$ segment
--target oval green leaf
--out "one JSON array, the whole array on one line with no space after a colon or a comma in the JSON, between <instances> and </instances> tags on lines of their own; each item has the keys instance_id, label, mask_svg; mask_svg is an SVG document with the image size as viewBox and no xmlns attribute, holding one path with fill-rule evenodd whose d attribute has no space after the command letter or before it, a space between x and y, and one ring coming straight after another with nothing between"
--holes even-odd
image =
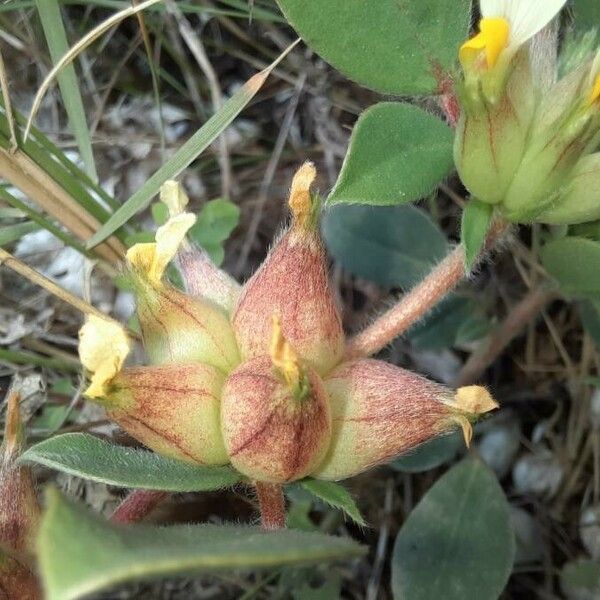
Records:
<instances>
[{"instance_id":1,"label":"oval green leaf","mask_svg":"<svg viewBox=\"0 0 600 600\"><path fill-rule=\"evenodd\" d=\"M510 575L515 553L515 542L510 520L509 506L495 475L479 460L465 459L436 482L408 517L396 540L392 561L392 586L395 599L426 600L441 598L448 600L464 600L471 597L480 600L496 600L500 595Z\"/></svg>"},{"instance_id":2,"label":"oval green leaf","mask_svg":"<svg viewBox=\"0 0 600 600\"><path fill-rule=\"evenodd\" d=\"M450 128L438 118L417 107L403 103L379 103L362 113L354 128L347 153L338 179L328 199L332 203L348 203L382 205L398 205L418 200L430 194L453 169L453 158L452 154L453 134Z\"/></svg>"},{"instance_id":3,"label":"oval green leaf","mask_svg":"<svg viewBox=\"0 0 600 600\"><path fill-rule=\"evenodd\" d=\"M323 221L323 232L328 249L335 259L346 269L357 276L363 277L384 286L408 288L418 282L448 251L448 244L444 235L434 222L422 211L413 206L379 207L372 207L364 205L340 205L332 207L325 213Z\"/></svg>"},{"instance_id":4,"label":"oval green leaf","mask_svg":"<svg viewBox=\"0 0 600 600\"><path fill-rule=\"evenodd\" d=\"M585 559L580 559L569 562L564 565L560 574L560 584L565 597L571 600L586 599L591 599L600 597L600 564L591 560Z\"/></svg>"},{"instance_id":5,"label":"oval green leaf","mask_svg":"<svg viewBox=\"0 0 600 600\"><path fill-rule=\"evenodd\" d=\"M467 36L471 18L471 0L372 0L277 0L287 19L309 46L335 67L351 79L379 92L395 94L430 94L438 89L438 73L451 71L457 59L459 46Z\"/></svg>"},{"instance_id":6,"label":"oval green leaf","mask_svg":"<svg viewBox=\"0 0 600 600\"><path fill-rule=\"evenodd\" d=\"M462 215L461 226L461 241L465 250L465 260L466 270L470 271L474 265L479 255L484 243L493 215L493 206L482 202L472 198L466 205Z\"/></svg>"},{"instance_id":7,"label":"oval green leaf","mask_svg":"<svg viewBox=\"0 0 600 600\"><path fill-rule=\"evenodd\" d=\"M50 489L47 498L47 508L40 526L37 545L37 556L47 600L73 600L107 587L135 580L237 569L258 569L344 559L363 555L365 549L351 539L334 537L323 534L290 530L267 532L257 527L225 525L185 525L169 527L111 525L81 506L65 499L54 489Z\"/></svg>"},{"instance_id":8,"label":"oval green leaf","mask_svg":"<svg viewBox=\"0 0 600 600\"><path fill-rule=\"evenodd\" d=\"M453 459L464 444L462 437L457 431L449 435L438 437L420 446L412 452L397 459L390 463L391 468L399 471L409 473L418 473L427 471L433 469L446 463Z\"/></svg>"},{"instance_id":9,"label":"oval green leaf","mask_svg":"<svg viewBox=\"0 0 600 600\"><path fill-rule=\"evenodd\" d=\"M541 259L546 270L558 283L563 292L575 296L586 296L597 297L600 293L600 270L598 266L600 262L600 242L589 239L576 237L565 237L546 244L541 251Z\"/></svg>"},{"instance_id":10,"label":"oval green leaf","mask_svg":"<svg viewBox=\"0 0 600 600\"><path fill-rule=\"evenodd\" d=\"M207 467L197 466L140 449L117 446L88 434L72 433L49 438L31 447L22 454L20 461L41 464L53 469L86 479L126 488L157 490L177 492L210 491L234 485L242 479L241 475L231 467Z\"/></svg>"}]
</instances>

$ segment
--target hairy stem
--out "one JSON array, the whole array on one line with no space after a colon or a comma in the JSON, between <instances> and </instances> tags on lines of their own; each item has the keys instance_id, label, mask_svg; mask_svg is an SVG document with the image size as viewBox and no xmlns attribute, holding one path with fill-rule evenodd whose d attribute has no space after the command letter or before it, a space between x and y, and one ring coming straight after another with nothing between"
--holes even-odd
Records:
<instances>
[{"instance_id":1,"label":"hairy stem","mask_svg":"<svg viewBox=\"0 0 600 600\"><path fill-rule=\"evenodd\" d=\"M371 325L351 339L346 348L346 359L370 356L381 350L397 337L406 331L449 294L467 274L465 268L465 257L464 248L460 244L452 252L433 269L425 279L399 299L395 305L376 319ZM507 232L508 226L503 222L498 222L492 226L480 258L495 245L498 240Z\"/></svg>"},{"instance_id":2,"label":"hairy stem","mask_svg":"<svg viewBox=\"0 0 600 600\"><path fill-rule=\"evenodd\" d=\"M161 503L169 496L169 492L146 490L135 490L126 497L111 515L110 520L116 523L133 523L141 521L146 517Z\"/></svg>"},{"instance_id":3,"label":"hairy stem","mask_svg":"<svg viewBox=\"0 0 600 600\"><path fill-rule=\"evenodd\" d=\"M460 387L475 382L482 374L502 353L510 343L541 312L546 305L556 297L556 291L544 286L540 286L531 290L510 312L506 318L490 336L482 346L473 352L457 376L454 385Z\"/></svg>"},{"instance_id":4,"label":"hairy stem","mask_svg":"<svg viewBox=\"0 0 600 600\"><path fill-rule=\"evenodd\" d=\"M261 523L264 530L275 530L285 528L285 503L282 486L278 484L273 484L256 481L254 484L257 492L261 517Z\"/></svg>"}]
</instances>

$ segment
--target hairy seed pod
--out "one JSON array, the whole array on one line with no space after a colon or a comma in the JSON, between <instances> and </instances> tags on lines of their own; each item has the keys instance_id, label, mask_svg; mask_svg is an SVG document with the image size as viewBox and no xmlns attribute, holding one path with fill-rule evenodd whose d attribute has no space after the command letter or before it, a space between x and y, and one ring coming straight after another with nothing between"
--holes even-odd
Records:
<instances>
[{"instance_id":1,"label":"hairy seed pod","mask_svg":"<svg viewBox=\"0 0 600 600\"><path fill-rule=\"evenodd\" d=\"M199 363L124 368L105 387L105 396L99 400L106 408L108 416L135 438L157 453L186 461L207 465L223 465L229 462L222 439L220 427L220 396L225 376L215 367Z\"/></svg>"},{"instance_id":2,"label":"hairy seed pod","mask_svg":"<svg viewBox=\"0 0 600 600\"><path fill-rule=\"evenodd\" d=\"M308 162L295 175L290 198L290 204L294 217L293 225L278 241L259 269L243 288L232 317L233 326L243 360L268 354L271 335L271 314L275 314L280 318L284 336L302 359L320 374L326 373L340 361L343 353L344 337L339 310L329 282L327 258L316 225L316 209L311 198L309 188L315 176L314 166Z\"/></svg>"},{"instance_id":3,"label":"hairy seed pod","mask_svg":"<svg viewBox=\"0 0 600 600\"><path fill-rule=\"evenodd\" d=\"M305 368L301 385L294 389L273 364L269 356L253 359L239 366L228 378L225 384L222 397L221 415L223 435L231 462L235 468L252 479L272 483L285 483L305 477L321 462L328 447L331 433L331 419L326 392L319 376L310 368Z\"/></svg>"},{"instance_id":4,"label":"hairy seed pod","mask_svg":"<svg viewBox=\"0 0 600 600\"><path fill-rule=\"evenodd\" d=\"M329 480L340 480L354 475L380 463L386 462L416 447L434 437L451 431L461 426L468 444L472 432L470 422L480 414L498 406L485 390L478 387L464 388L457 393L407 370L374 359L362 359L341 364L324 382L330 398L332 413L332 441L326 457L312 475L318 478Z\"/></svg>"}]
</instances>

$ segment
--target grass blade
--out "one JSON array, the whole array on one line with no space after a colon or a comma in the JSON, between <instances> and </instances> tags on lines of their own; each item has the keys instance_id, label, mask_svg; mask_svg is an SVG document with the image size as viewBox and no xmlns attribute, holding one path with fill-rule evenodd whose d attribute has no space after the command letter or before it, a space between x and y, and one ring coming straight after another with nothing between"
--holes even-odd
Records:
<instances>
[{"instance_id":1,"label":"grass blade","mask_svg":"<svg viewBox=\"0 0 600 600\"><path fill-rule=\"evenodd\" d=\"M95 234L87 243L87 247L91 248L100 243L122 226L139 211L146 207L165 181L176 177L196 159L228 126L258 92L271 72L299 41L296 41L279 56L272 64L252 77L230 98L225 102L220 110L216 113L134 194L127 200Z\"/></svg>"},{"instance_id":2,"label":"grass blade","mask_svg":"<svg viewBox=\"0 0 600 600\"><path fill-rule=\"evenodd\" d=\"M25 235L41 228L38 224L30 221L10 225L0 228L0 246L6 245L21 239Z\"/></svg>"},{"instance_id":3,"label":"grass blade","mask_svg":"<svg viewBox=\"0 0 600 600\"><path fill-rule=\"evenodd\" d=\"M66 67L71 64L76 57L87 47L112 27L116 25L126 18L159 2L161 0L148 0L134 7L130 7L114 14L90 31L71 47L56 63L43 82L35 96L23 138L26 141L34 118L41 104L43 97L56 76Z\"/></svg>"},{"instance_id":4,"label":"grass blade","mask_svg":"<svg viewBox=\"0 0 600 600\"><path fill-rule=\"evenodd\" d=\"M93 153L89 130L86 119L85 112L75 70L73 64L68 64L57 75L61 95L68 118L70 128L75 138L87 173L95 182L98 178ZM36 0L36 4L53 64L57 64L62 56L68 52L69 46L59 6L57 0Z\"/></svg>"}]
</instances>

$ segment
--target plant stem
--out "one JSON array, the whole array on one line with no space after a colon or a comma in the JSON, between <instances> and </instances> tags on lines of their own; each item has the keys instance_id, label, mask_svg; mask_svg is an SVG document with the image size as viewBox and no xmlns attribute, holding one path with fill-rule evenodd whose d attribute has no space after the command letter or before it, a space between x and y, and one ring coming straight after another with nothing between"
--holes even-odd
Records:
<instances>
[{"instance_id":1,"label":"plant stem","mask_svg":"<svg viewBox=\"0 0 600 600\"><path fill-rule=\"evenodd\" d=\"M351 339L346 348L346 359L350 359L369 356L374 354L381 350L397 337L406 331L449 294L467 274L465 268L465 257L463 245L459 245L443 260L433 269L425 279L399 299L395 305L376 319L371 325ZM480 258L495 245L498 240L508 231L507 223L497 222L491 228L482 252Z\"/></svg>"},{"instance_id":2,"label":"plant stem","mask_svg":"<svg viewBox=\"0 0 600 600\"><path fill-rule=\"evenodd\" d=\"M142 490L135 490L128 495L115 510L109 520L115 523L133 523L141 521L147 516L164 500L168 497L169 493L164 491Z\"/></svg>"},{"instance_id":3,"label":"plant stem","mask_svg":"<svg viewBox=\"0 0 600 600\"><path fill-rule=\"evenodd\" d=\"M275 530L285 528L285 503L282 486L278 484L273 484L256 481L254 484L257 492L260 510L262 527L266 530Z\"/></svg>"},{"instance_id":4,"label":"plant stem","mask_svg":"<svg viewBox=\"0 0 600 600\"><path fill-rule=\"evenodd\" d=\"M506 318L482 346L473 352L460 371L452 384L457 388L475 382L481 375L502 353L510 343L528 324L532 322L544 307L557 296L557 291L542 285L534 288L512 309Z\"/></svg>"}]
</instances>

